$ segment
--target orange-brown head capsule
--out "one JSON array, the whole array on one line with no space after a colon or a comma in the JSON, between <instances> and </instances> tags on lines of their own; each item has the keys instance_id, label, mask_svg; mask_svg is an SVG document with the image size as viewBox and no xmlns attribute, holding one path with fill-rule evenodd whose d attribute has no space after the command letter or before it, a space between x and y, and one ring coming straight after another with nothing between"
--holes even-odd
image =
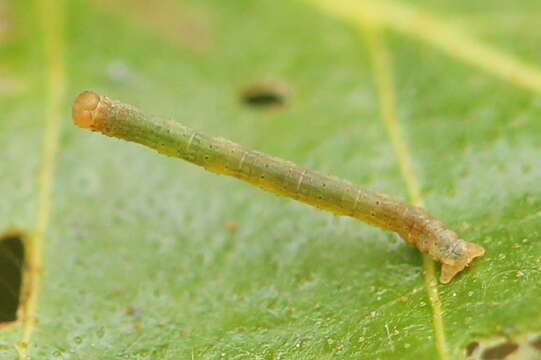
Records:
<instances>
[{"instance_id":1,"label":"orange-brown head capsule","mask_svg":"<svg viewBox=\"0 0 541 360\"><path fill-rule=\"evenodd\" d=\"M95 112L100 102L100 96L94 92L90 91L85 91L78 96L75 101L72 108L72 116L75 124L82 128L92 129L94 124Z\"/></svg>"}]
</instances>

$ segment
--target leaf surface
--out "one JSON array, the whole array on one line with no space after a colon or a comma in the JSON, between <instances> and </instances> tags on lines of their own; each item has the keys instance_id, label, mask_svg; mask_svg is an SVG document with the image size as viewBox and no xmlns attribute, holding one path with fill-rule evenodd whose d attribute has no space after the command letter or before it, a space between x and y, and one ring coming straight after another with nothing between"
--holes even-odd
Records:
<instances>
[{"instance_id":1,"label":"leaf surface","mask_svg":"<svg viewBox=\"0 0 541 360\"><path fill-rule=\"evenodd\" d=\"M70 359L276 359L342 358L347 359L450 359L512 353L507 358L533 359L539 356L541 275L540 92L513 77L512 68L499 73L484 66L490 59L467 58L394 24L379 23L375 42L386 55L382 72L377 72L377 49L363 26L311 1L178 1L42 1L0 2L0 24L7 24L0 40L0 122L0 229L16 228L29 234L27 276L40 282L28 285L36 306L25 305L26 320L0 329L0 358L11 359L29 353L33 358ZM413 188L429 211L460 232L464 239L483 245L488 253L446 286L432 283L431 266L416 249L390 234L351 219L337 217L222 176L215 175L179 160L166 158L144 147L82 131L71 124L71 103L78 93L88 88L200 130L410 200ZM487 46L523 65L533 84L541 63L537 35L523 29L539 22L541 6L530 0L517 7L506 1L456 2L425 1L389 3L399 7L419 10L458 31L479 46ZM267 110L243 102L244 91L260 85L283 90L287 105ZM380 76L386 76L391 102L381 102ZM382 121L385 111L391 111L392 124ZM418 184L409 183L405 166ZM397 148L393 128L403 146Z\"/></svg>"}]
</instances>

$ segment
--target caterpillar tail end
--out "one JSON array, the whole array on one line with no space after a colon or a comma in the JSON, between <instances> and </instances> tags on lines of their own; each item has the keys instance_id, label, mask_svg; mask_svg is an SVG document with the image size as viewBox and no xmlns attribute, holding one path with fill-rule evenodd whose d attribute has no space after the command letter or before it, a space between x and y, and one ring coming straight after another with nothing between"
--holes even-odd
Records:
<instances>
[{"instance_id":1,"label":"caterpillar tail end","mask_svg":"<svg viewBox=\"0 0 541 360\"><path fill-rule=\"evenodd\" d=\"M482 256L485 254L485 249L481 246L477 244L466 242L466 252L463 261L457 261L452 263L448 263L442 262L440 281L441 283L446 284L450 282L455 275L461 271L471 263L474 258Z\"/></svg>"},{"instance_id":2,"label":"caterpillar tail end","mask_svg":"<svg viewBox=\"0 0 541 360\"><path fill-rule=\"evenodd\" d=\"M90 91L84 91L77 97L73 104L72 111L72 117L75 124L80 127L83 128L94 130L95 121L96 115L96 111L101 101L101 97L97 93Z\"/></svg>"}]
</instances>

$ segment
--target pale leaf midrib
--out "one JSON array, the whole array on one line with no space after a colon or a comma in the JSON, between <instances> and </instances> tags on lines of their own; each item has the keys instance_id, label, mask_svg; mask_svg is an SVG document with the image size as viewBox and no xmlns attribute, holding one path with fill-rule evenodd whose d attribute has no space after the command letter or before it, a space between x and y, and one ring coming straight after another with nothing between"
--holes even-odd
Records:
<instances>
[{"instance_id":1,"label":"pale leaf midrib","mask_svg":"<svg viewBox=\"0 0 541 360\"><path fill-rule=\"evenodd\" d=\"M45 88L46 105L44 117L45 125L43 136L42 158L37 180L38 194L36 221L33 235L27 249L28 279L28 297L23 307L21 337L17 348L19 352L19 360L29 359L31 340L36 321L38 302L43 266L43 248L49 224L50 204L56 156L58 145L59 131L61 112L61 103L63 99L65 88L65 73L64 56L62 0L42 0L37 3L37 10L43 31L47 75Z\"/></svg>"},{"instance_id":2,"label":"pale leaf midrib","mask_svg":"<svg viewBox=\"0 0 541 360\"><path fill-rule=\"evenodd\" d=\"M391 63L380 29L371 27L366 27L363 32L366 38L371 53L375 80L380 104L381 119L385 126L391 140L392 146L408 191L408 195L412 204L418 206L423 206L423 201L420 191L417 178L413 167L409 150L400 124L396 115L396 108L391 77ZM440 360L449 360L449 349L446 341L442 307L437 288L437 281L434 268L434 263L428 254L423 254L423 264L425 279L425 285L432 310L432 317L434 329L436 350Z\"/></svg>"}]
</instances>

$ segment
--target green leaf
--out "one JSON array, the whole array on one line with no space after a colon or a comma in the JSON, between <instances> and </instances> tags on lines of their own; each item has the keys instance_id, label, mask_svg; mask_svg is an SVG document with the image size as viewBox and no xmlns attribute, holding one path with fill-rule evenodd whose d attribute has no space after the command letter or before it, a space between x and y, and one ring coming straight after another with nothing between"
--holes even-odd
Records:
<instances>
[{"instance_id":1,"label":"green leaf","mask_svg":"<svg viewBox=\"0 0 541 360\"><path fill-rule=\"evenodd\" d=\"M444 359L477 358L534 359L540 357L541 234L541 127L539 25L541 7L538 2L470 1L436 2L324 0L175 1L41 0L0 3L0 230L26 233L25 291L18 322L0 327L0 358L69 359L331 359ZM424 205L430 212L461 233L463 239L483 245L488 252L446 286L434 283L433 264L396 236L349 218L337 217L223 176L213 175L180 160L166 158L143 147L83 131L72 125L70 104L78 93L88 88L208 133L223 136L242 144ZM245 100L257 88L281 99L271 108Z\"/></svg>"}]
</instances>

